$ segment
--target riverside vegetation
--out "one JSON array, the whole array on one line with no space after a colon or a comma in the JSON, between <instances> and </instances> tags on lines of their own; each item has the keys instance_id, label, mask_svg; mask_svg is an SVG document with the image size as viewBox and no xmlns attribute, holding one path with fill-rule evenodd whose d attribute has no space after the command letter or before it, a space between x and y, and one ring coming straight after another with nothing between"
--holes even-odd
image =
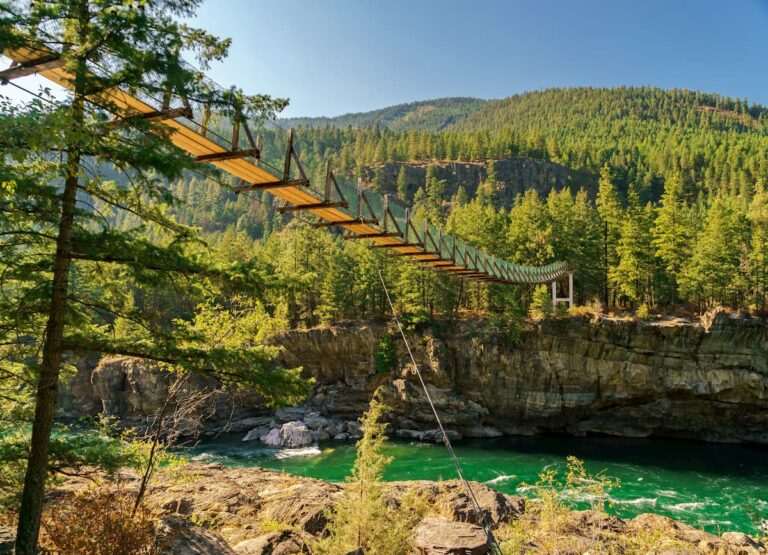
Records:
<instances>
[{"instance_id":1,"label":"riverside vegetation","mask_svg":"<svg viewBox=\"0 0 768 555\"><path fill-rule=\"evenodd\" d=\"M193 373L214 377L233 390L247 385L273 406L300 402L313 386L298 370L279 365L279 350L265 343L277 332L350 318L381 318L388 313L375 268L382 267L407 326L472 312L486 314L514 335L516 318L528 312L544 317L551 311L545 290L461 282L391 258L302 221L279 215L266 196L233 196L227 180L171 146L166 135L138 120L124 127L105 126L107 111L86 101L89 91L116 86L142 87L159 96L169 86L231 115L233 104L255 125L275 116L287 101L207 87L201 72L182 63L183 53L194 55L201 66L225 56L229 42L177 21L194 15L199 1L160 0L153 2L66 0L31 3L1 0L0 45L19 48L47 41L67 45L62 58L77 79L70 98L43 93L23 105L0 99L0 339L0 492L11 520L17 525L16 550L19 555L36 553L47 486L69 474L136 466L148 470L159 462L152 453L165 434L159 429L138 443L99 430L53 425L58 386L89 353L138 357L155 361L182 376ZM493 254L529 265L564 259L575 272L578 302L609 310L634 311L642 318L663 310L696 311L719 304L760 315L766 311L768 236L768 161L766 109L743 101L698 92L624 88L551 90L490 102L451 98L338 121L303 121L298 147L311 176L317 178L326 158L347 181L371 174L370 188L392 191L414 206L416 219L428 221ZM496 173L496 161L523 158L565 167L595 182L594 192L563 186L541 195L535 186L506 205L498 194L506 184ZM437 177L437 167L451 160L482 165L484 178L474 191ZM270 125L261 130L265 161L275 161L284 149L284 133ZM96 76L85 69L108 58L122 69L111 76ZM409 166L428 165L423 182L409 182ZM384 165L398 165L396 182L386 182ZM113 503L113 496L94 496L94 504Z\"/></svg>"},{"instance_id":2,"label":"riverside vegetation","mask_svg":"<svg viewBox=\"0 0 768 555\"><path fill-rule=\"evenodd\" d=\"M380 419L388 411L375 394L368 411L361 418L362 437L357 443L357 459L346 483L339 485L257 469L227 469L217 464L190 463L172 470L158 467L158 476L140 511L131 511L140 478L126 469L111 476L100 474L88 479L74 477L61 484L56 497L43 514L42 545L45 552L90 555L117 555L177 553L201 555L262 554L275 553L400 555L406 553L489 553L490 540L478 523L490 518L492 533L504 555L524 553L610 553L625 554L670 553L707 553L746 554L766 552L760 542L742 534L711 535L663 517L646 514L627 521L606 512L610 492L621 484L603 474L590 475L579 460L570 456L565 474L546 469L529 489L529 499L500 494L478 483L472 483L482 509L479 515L459 481L383 483L381 474L390 461L382 452L386 445L385 425ZM574 503L588 506L585 510L573 510Z\"/></svg>"}]
</instances>

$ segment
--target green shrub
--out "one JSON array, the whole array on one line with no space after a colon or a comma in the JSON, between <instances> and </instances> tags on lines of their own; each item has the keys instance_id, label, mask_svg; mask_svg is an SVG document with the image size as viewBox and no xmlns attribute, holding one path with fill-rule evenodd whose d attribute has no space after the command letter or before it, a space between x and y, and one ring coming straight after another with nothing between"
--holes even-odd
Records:
<instances>
[{"instance_id":1,"label":"green shrub","mask_svg":"<svg viewBox=\"0 0 768 555\"><path fill-rule=\"evenodd\" d=\"M644 320L649 320L653 317L648 306L645 302L637 308L636 313L637 318Z\"/></svg>"},{"instance_id":2,"label":"green shrub","mask_svg":"<svg viewBox=\"0 0 768 555\"><path fill-rule=\"evenodd\" d=\"M121 440L106 433L102 426L68 426L56 423L51 436L49 462L50 471L48 478L53 482L58 481L60 470L74 473L95 467L110 473L122 466L132 466L132 457L125 449L125 445ZM31 425L25 423L0 427L0 509L13 511L19 500L26 468L31 432Z\"/></svg>"},{"instance_id":3,"label":"green shrub","mask_svg":"<svg viewBox=\"0 0 768 555\"><path fill-rule=\"evenodd\" d=\"M363 436L356 445L357 455L351 474L347 479L344 495L328 513L327 537L314 543L312 553L318 555L340 555L360 550L367 555L398 555L413 552L412 532L425 513L427 506L423 498L413 493L406 494L398 504L387 502L384 485L382 481L384 469L392 460L382 453L388 439L385 434L386 424L379 421L387 408L376 391L371 402L369 409L361 418Z\"/></svg>"},{"instance_id":4,"label":"green shrub","mask_svg":"<svg viewBox=\"0 0 768 555\"><path fill-rule=\"evenodd\" d=\"M521 342L522 326L520 319L516 314L509 312L492 314L489 318L488 323L488 331L500 334L506 342L513 345L517 345Z\"/></svg>"},{"instance_id":5,"label":"green shrub","mask_svg":"<svg viewBox=\"0 0 768 555\"><path fill-rule=\"evenodd\" d=\"M531 488L533 500L526 504L525 513L519 518L500 528L496 534L501 543L502 552L506 555L518 554L526 551L526 546L534 545L538 547L537 553L546 553L573 552L580 547L568 532L568 525L571 518L571 506L576 503L587 501L593 511L604 512L609 500L609 492L619 486L619 482L600 473L593 475L588 473L580 459L571 456L567 458L567 467L564 478L556 469L549 468L541 473L537 482ZM608 545L599 545L595 553L613 552Z\"/></svg>"}]
</instances>

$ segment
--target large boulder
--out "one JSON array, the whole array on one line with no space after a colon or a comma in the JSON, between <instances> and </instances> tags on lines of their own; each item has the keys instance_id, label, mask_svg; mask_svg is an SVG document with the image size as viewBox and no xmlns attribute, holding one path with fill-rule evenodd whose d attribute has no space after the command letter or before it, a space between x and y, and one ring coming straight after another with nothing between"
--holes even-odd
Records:
<instances>
[{"instance_id":1,"label":"large boulder","mask_svg":"<svg viewBox=\"0 0 768 555\"><path fill-rule=\"evenodd\" d=\"M186 517L197 514L213 516L220 525L219 532L232 546L253 538L259 533L254 533L254 522L275 522L295 530L302 530L310 534L320 534L327 524L327 511L342 492L340 485L315 480L290 476L284 473L255 468L226 468L219 464L207 464L195 463L193 469L195 480L178 482L161 475L152 483L150 493L147 497L148 503L160 511Z\"/></svg>"},{"instance_id":2,"label":"large boulder","mask_svg":"<svg viewBox=\"0 0 768 555\"><path fill-rule=\"evenodd\" d=\"M489 552L490 544L487 535L480 526L465 522L456 522L434 517L428 517L421 522L415 531L414 542L420 554L425 555L483 555Z\"/></svg>"},{"instance_id":3,"label":"large boulder","mask_svg":"<svg viewBox=\"0 0 768 555\"><path fill-rule=\"evenodd\" d=\"M525 510L525 500L521 497L504 494L477 482L471 482L473 493L482 510L478 513L462 482L458 480L448 480L443 482L421 481L410 481L392 482L388 484L390 498L401 498L407 491L414 491L425 499L430 506L441 506L445 516L449 516L445 511L450 511L450 517L454 520L476 524L480 524L484 521L497 524L519 517Z\"/></svg>"},{"instance_id":4,"label":"large boulder","mask_svg":"<svg viewBox=\"0 0 768 555\"><path fill-rule=\"evenodd\" d=\"M59 397L61 414L73 417L80 416L90 416L100 413L118 418L128 426L139 426L153 420L162 408L169 393L169 389L177 377L174 373L166 370L156 363L132 357L116 357L108 356L99 360L89 357L78 362L78 371L73 380L62 385ZM176 395L176 399L182 400L202 390L209 393L193 420L202 422L203 426L192 430L195 436L202 433L211 434L223 431L244 432L261 424L266 407L261 396L253 390L229 390L214 378L200 374L194 374L188 378L181 389Z\"/></svg>"},{"instance_id":5,"label":"large boulder","mask_svg":"<svg viewBox=\"0 0 768 555\"><path fill-rule=\"evenodd\" d=\"M167 515L160 519L156 527L156 540L159 553L166 555L235 555L236 552L232 550L224 539L218 534L198 526L186 519L171 515Z\"/></svg>"},{"instance_id":6,"label":"large boulder","mask_svg":"<svg viewBox=\"0 0 768 555\"><path fill-rule=\"evenodd\" d=\"M267 435L262 438L263 442L271 447L284 448L295 448L307 446L313 443L312 435L309 429L304 423L298 421L294 421L283 424L281 428L272 429Z\"/></svg>"},{"instance_id":7,"label":"large boulder","mask_svg":"<svg viewBox=\"0 0 768 555\"><path fill-rule=\"evenodd\" d=\"M233 421L224 427L224 431L235 433L245 432L253 429L267 426L271 426L274 420L272 416L259 416L255 417L249 417Z\"/></svg>"}]
</instances>

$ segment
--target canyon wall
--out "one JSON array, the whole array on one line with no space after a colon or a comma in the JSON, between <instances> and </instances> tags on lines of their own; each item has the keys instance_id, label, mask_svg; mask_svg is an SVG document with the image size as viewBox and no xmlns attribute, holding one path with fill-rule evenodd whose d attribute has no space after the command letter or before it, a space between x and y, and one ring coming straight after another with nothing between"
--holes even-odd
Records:
<instances>
[{"instance_id":1,"label":"canyon wall","mask_svg":"<svg viewBox=\"0 0 768 555\"><path fill-rule=\"evenodd\" d=\"M717 310L696 323L674 318L650 323L592 316L528 323L516 334L499 331L482 319L440 325L410 334L410 341L427 386L446 427L464 437L562 432L578 435L596 433L633 437L658 435L720 441L768 443L768 324L755 319L741 318ZM274 340L283 347L282 361L286 367L300 366L318 382L304 409L340 419L354 419L364 410L373 391L380 386L391 409L392 430L408 438L435 427L434 418L401 342L384 323L350 322L327 328L286 332ZM157 370L131 359L105 359L93 370L83 369L62 394L62 404L71 413L103 410L124 418L147 417L162 398L169 378L157 376ZM218 405L212 412L211 429L227 423L238 431L245 429L266 412L256 395L222 393L216 397ZM396 349L396 361L391 368L376 368L375 355L385 335Z\"/></svg>"},{"instance_id":2,"label":"canyon wall","mask_svg":"<svg viewBox=\"0 0 768 555\"><path fill-rule=\"evenodd\" d=\"M417 360L445 426L464 436L565 432L578 435L596 433L633 437L660 436L684 437L715 441L743 441L768 443L768 325L757 320L734 317L718 310L696 323L677 320L649 323L598 317L544 321L523 330L515 340L504 333L492 332L483 321L459 322L442 334L431 329L410 338ZM352 323L327 329L289 332L279 338L287 366L303 365L305 372L319 381L309 404L321 412L350 417L362 411L373 390L382 385L387 402L394 408L393 427L402 431L434 428L434 418L402 347L397 349L399 362L392 372L376 372L372 358L387 327L366 323Z\"/></svg>"},{"instance_id":3,"label":"canyon wall","mask_svg":"<svg viewBox=\"0 0 768 555\"><path fill-rule=\"evenodd\" d=\"M514 157L485 163L473 162L389 163L374 167L364 167L362 178L364 186L370 186L379 175L381 192L393 194L397 193L397 180L401 167L405 168L406 181L409 195L411 199L419 187L425 186L428 167L432 167L436 179L444 180L446 185L445 196L450 199L457 191L459 186L464 186L469 198L475 198L478 188L487 178L488 164L493 164L496 184L495 194L499 206L509 209L513 205L515 197L529 189L536 189L542 197L546 197L551 189L560 190L569 187L574 193L583 187L593 199L597 191L597 176L588 172L572 170L566 166L554 162L524 157Z\"/></svg>"}]
</instances>

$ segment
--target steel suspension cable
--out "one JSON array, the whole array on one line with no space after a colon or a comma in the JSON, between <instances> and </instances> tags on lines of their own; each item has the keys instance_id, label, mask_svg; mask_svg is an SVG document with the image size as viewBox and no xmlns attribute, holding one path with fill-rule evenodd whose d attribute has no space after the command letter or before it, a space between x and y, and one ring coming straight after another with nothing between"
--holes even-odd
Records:
<instances>
[{"instance_id":1,"label":"steel suspension cable","mask_svg":"<svg viewBox=\"0 0 768 555\"><path fill-rule=\"evenodd\" d=\"M453 448L418 366L390 295L378 262L374 262L382 287L408 354L442 436L443 442L448 451L453 464L473 507L480 518L481 526L488 539L492 552L497 555L502 555L501 549L492 532L489 515L482 510L470 482L466 478L460 461Z\"/></svg>"}]
</instances>

